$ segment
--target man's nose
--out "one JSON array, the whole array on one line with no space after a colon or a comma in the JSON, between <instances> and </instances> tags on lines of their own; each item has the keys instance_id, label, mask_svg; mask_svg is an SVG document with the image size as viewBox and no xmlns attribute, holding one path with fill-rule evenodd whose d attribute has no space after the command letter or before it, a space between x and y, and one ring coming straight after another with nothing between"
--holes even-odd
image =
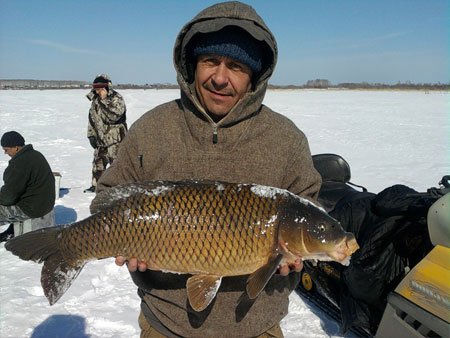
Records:
<instances>
[{"instance_id":1,"label":"man's nose","mask_svg":"<svg viewBox=\"0 0 450 338\"><path fill-rule=\"evenodd\" d=\"M221 89L227 87L228 83L228 71L229 71L225 64L222 62L217 66L213 75L212 78L213 85L217 88L215 89Z\"/></svg>"}]
</instances>

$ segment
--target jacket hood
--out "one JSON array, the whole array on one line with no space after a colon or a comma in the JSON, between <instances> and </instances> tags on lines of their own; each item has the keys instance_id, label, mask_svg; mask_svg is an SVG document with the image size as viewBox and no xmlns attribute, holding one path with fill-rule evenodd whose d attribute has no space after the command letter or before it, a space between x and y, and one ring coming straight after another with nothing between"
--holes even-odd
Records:
<instances>
[{"instance_id":1,"label":"jacket hood","mask_svg":"<svg viewBox=\"0 0 450 338\"><path fill-rule=\"evenodd\" d=\"M239 101L229 114L220 121L217 125L233 122L253 113L259 109L264 98L268 81L272 74L276 64L278 52L275 38L262 19L251 6L245 4L237 1L230 1L216 4L203 10L183 27L179 33L175 42L174 51L174 64L177 74L177 78L182 94L182 100L184 104L189 106L192 104L204 115L206 114L196 99L195 88L194 84L195 60L190 57L189 48L189 44L195 35L201 33L210 33L218 31L227 26L236 26L248 32L252 37L261 42L263 49L263 64L262 69L252 81L252 90Z\"/></svg>"},{"instance_id":2,"label":"jacket hood","mask_svg":"<svg viewBox=\"0 0 450 338\"><path fill-rule=\"evenodd\" d=\"M93 82L94 83L97 79L101 78L108 82L108 86L106 87L105 88L109 96L114 92L112 82L110 78L107 74L103 73L96 75L96 76ZM86 95L86 96L90 102L91 101L94 99L95 95L95 88L91 88L90 92Z\"/></svg>"}]
</instances>

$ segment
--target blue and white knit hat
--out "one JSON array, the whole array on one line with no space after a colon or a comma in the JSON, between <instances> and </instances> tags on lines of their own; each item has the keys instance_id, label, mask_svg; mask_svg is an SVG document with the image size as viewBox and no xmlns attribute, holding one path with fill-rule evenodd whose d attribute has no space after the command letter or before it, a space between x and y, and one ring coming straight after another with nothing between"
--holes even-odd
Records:
<instances>
[{"instance_id":1,"label":"blue and white knit hat","mask_svg":"<svg viewBox=\"0 0 450 338\"><path fill-rule=\"evenodd\" d=\"M229 26L217 32L203 34L199 34L193 46L193 56L212 54L229 57L246 65L255 73L261 72L262 66L262 59L263 57L261 44L246 32L238 27Z\"/></svg>"}]
</instances>

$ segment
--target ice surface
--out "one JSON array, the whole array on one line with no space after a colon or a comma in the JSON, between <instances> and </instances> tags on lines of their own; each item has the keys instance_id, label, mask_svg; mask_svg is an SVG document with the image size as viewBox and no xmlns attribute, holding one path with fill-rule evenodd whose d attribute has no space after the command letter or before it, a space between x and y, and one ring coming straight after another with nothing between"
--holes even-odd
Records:
<instances>
[{"instance_id":1,"label":"ice surface","mask_svg":"<svg viewBox=\"0 0 450 338\"><path fill-rule=\"evenodd\" d=\"M421 192L436 185L443 175L450 174L450 143L449 94L445 92L393 91L271 90L266 95L265 104L288 117L307 135L312 153L338 153L347 160L352 170L352 181L376 193L394 184L404 184ZM88 263L70 288L56 304L50 307L40 287L41 265L23 261L6 251L3 242L0 246L0 337L60 337L95 338L118 337L139 338L138 314L140 309L138 295L126 268L116 266L113 258ZM0 134L13 129L20 132L26 140L45 155L53 170L61 173L61 191L55 207L56 224L61 224L83 219L89 215L89 205L94 195L82 191L90 185L93 150L87 139L87 116L90 103L86 98L87 90L29 90L25 91L0 91ZM293 293L287 317L281 323L286 338L319 337L342 337L338 323ZM149 109L179 96L178 90L119 90L126 102L129 125ZM6 168L9 158L4 154L0 159L0 173Z\"/></svg>"}]
</instances>

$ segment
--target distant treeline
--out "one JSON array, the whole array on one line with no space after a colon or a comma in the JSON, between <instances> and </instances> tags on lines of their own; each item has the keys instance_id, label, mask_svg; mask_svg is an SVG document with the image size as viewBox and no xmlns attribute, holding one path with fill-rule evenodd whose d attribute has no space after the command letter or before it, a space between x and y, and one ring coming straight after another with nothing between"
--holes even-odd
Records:
<instances>
[{"instance_id":1,"label":"distant treeline","mask_svg":"<svg viewBox=\"0 0 450 338\"><path fill-rule=\"evenodd\" d=\"M91 82L83 81L74 81L66 80L68 81L54 80L0 80L0 89L6 90L11 89L37 89L41 90L60 89L90 89L92 84ZM175 89L180 87L169 83L165 83L161 84L157 83L155 84L136 85L132 84L113 84L113 88L124 89Z\"/></svg>"},{"instance_id":2,"label":"distant treeline","mask_svg":"<svg viewBox=\"0 0 450 338\"><path fill-rule=\"evenodd\" d=\"M396 84L392 85L380 83L370 83L366 82L358 83L340 83L334 86L329 80L323 79L317 79L315 80L310 80L304 85L281 85L283 86L273 85L269 84L268 88L273 89L364 89L387 90L397 89L400 90L450 90L450 84L443 84L439 83L435 84L427 83L413 83L409 81L403 82L399 82Z\"/></svg>"},{"instance_id":3,"label":"distant treeline","mask_svg":"<svg viewBox=\"0 0 450 338\"><path fill-rule=\"evenodd\" d=\"M450 84L446 84L436 83L438 84L424 83L400 82L396 84L392 85L380 83L369 83L365 82L359 83L340 83L334 86L329 80L323 79L308 80L305 85L279 85L269 84L268 89L349 89L395 90L450 90ZM91 82L81 81L67 81L45 80L0 80L0 90L17 89L37 89L41 90L52 89L87 89L91 88ZM179 89L178 84L162 83L137 85L133 84L113 84L114 88L121 89Z\"/></svg>"}]
</instances>

